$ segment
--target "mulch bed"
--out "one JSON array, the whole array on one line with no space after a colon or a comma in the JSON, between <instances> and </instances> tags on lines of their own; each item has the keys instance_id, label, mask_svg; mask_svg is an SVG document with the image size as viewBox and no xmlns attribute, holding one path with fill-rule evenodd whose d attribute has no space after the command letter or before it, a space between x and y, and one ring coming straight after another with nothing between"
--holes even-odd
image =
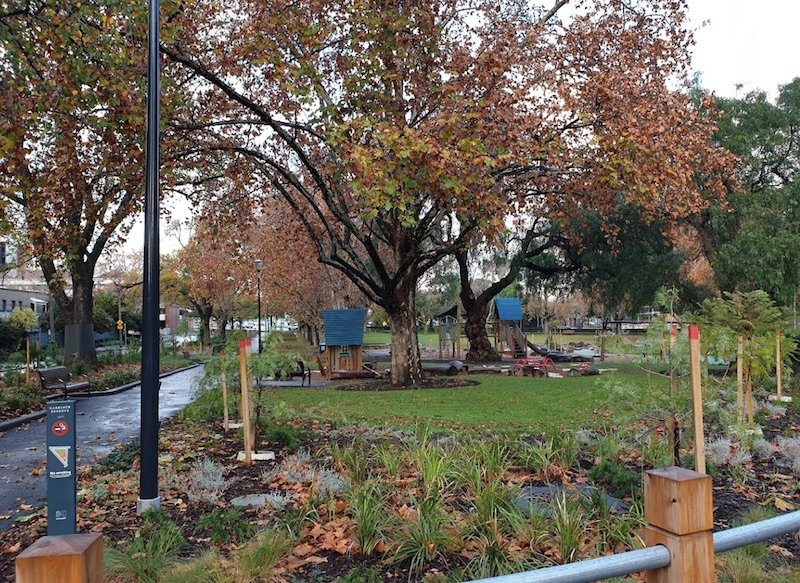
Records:
<instances>
[{"instance_id":1,"label":"mulch bed","mask_svg":"<svg viewBox=\"0 0 800 583\"><path fill-rule=\"evenodd\" d=\"M223 438L221 428L185 425L180 419L170 419L161 430L162 454L169 453L172 459L165 465L176 471L189 467L202 455L236 469L228 474L229 484L224 493L225 501L243 494L273 491L279 486L265 478L265 473L293 454L278 443L263 443L260 448L275 451L276 461L256 463L249 467L233 462L242 445L234 436ZM121 471L84 468L79 472L79 532L103 532L107 545L130 540L142 522L134 513L138 487L138 459L129 468ZM778 455L768 460L754 459L752 466L753 478L740 485L726 468L721 468L714 479L714 513L715 529L727 529L748 507L759 505L775 507L776 499L793 506L800 506L800 493L788 463ZM322 582L333 581L356 567L371 567L381 573L382 580L409 581L408 572L400 566L388 566L378 557L366 557L348 552L325 549L315 553L321 562L300 565L290 575ZM216 507L216 503L191 501L169 482L169 476L160 476L163 506L187 537L189 555L208 548L208 533L198 531L197 525L201 517ZM0 582L9 583L14 580L14 557L46 532L46 519L42 512L30 512L26 521L0 535ZM294 424L304 437L300 449L316 452L331 446L332 424L310 421ZM775 436L800 433L800 414L790 406L785 416L768 419L764 427L765 439L772 440ZM771 542L785 552L772 551L768 565L778 566L788 561L795 563L800 559L800 544L795 536L788 535ZM465 565L465 559L452 551L439 563L428 568L445 572ZM249 508L245 512L251 523L261 526L269 523L269 512L263 508ZM472 382L457 378L438 378L430 388L438 388L445 380L451 386L466 386ZM381 381L370 381L350 390L381 390ZM574 481L592 464L588 458L580 458L580 469L570 479ZM235 545L231 543L222 546L222 554L233 552ZM335 442L343 444L339 434Z\"/></svg>"}]
</instances>

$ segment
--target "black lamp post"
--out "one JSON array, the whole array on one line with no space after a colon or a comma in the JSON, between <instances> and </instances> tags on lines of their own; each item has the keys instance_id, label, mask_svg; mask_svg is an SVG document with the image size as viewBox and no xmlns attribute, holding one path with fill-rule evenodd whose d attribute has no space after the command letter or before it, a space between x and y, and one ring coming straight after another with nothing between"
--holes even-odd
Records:
<instances>
[{"instance_id":1,"label":"black lamp post","mask_svg":"<svg viewBox=\"0 0 800 583\"><path fill-rule=\"evenodd\" d=\"M257 275L257 315L258 321L257 325L258 335L258 351L260 355L263 350L261 332L261 302L260 281L261 273L263 266L263 261L257 258L254 263Z\"/></svg>"},{"instance_id":2,"label":"black lamp post","mask_svg":"<svg viewBox=\"0 0 800 583\"><path fill-rule=\"evenodd\" d=\"M142 329L140 463L140 491L137 503L137 513L160 508L161 502L158 492L159 376L159 228L159 160L160 154L159 131L160 101L159 38L159 0L148 0L148 45L147 100L146 162L145 177L145 225Z\"/></svg>"}]
</instances>

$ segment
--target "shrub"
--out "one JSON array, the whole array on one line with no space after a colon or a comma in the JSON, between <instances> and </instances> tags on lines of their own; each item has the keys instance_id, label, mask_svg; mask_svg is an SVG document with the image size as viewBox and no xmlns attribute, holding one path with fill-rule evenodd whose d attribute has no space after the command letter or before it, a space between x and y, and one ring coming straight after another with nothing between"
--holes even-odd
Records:
<instances>
[{"instance_id":1,"label":"shrub","mask_svg":"<svg viewBox=\"0 0 800 583\"><path fill-rule=\"evenodd\" d=\"M177 527L165 517L165 513L149 512L144 515L144 524L141 530L129 544L118 548L112 547L105 550L105 571L107 576L126 582L149 583L158 583L164 571L174 565L178 558L178 554L186 541Z\"/></svg>"},{"instance_id":2,"label":"shrub","mask_svg":"<svg viewBox=\"0 0 800 583\"><path fill-rule=\"evenodd\" d=\"M290 540L283 532L275 530L267 530L258 535L255 539L240 549L237 558L238 576L235 580L242 583L266 583L271 580L272 570L278 561L289 553L291 546Z\"/></svg>"},{"instance_id":3,"label":"shrub","mask_svg":"<svg viewBox=\"0 0 800 583\"><path fill-rule=\"evenodd\" d=\"M188 476L184 481L184 489L190 501L204 501L212 503L218 501L227 486L225 479L226 469L218 464L207 458L200 458L195 464Z\"/></svg>"},{"instance_id":4,"label":"shrub","mask_svg":"<svg viewBox=\"0 0 800 583\"><path fill-rule=\"evenodd\" d=\"M134 440L117 447L112 453L95 465L95 472L99 474L109 472L125 471L130 469L135 459L140 454L140 445L138 440Z\"/></svg>"},{"instance_id":5,"label":"shrub","mask_svg":"<svg viewBox=\"0 0 800 583\"><path fill-rule=\"evenodd\" d=\"M278 443L290 452L294 452L300 449L302 433L296 428L289 426L278 426L274 427L270 427L264 431L263 437L266 441Z\"/></svg>"},{"instance_id":6,"label":"shrub","mask_svg":"<svg viewBox=\"0 0 800 583\"><path fill-rule=\"evenodd\" d=\"M86 375L91 372L91 368L90 364L84 361L76 361L69 367L70 373L73 377L78 376Z\"/></svg>"},{"instance_id":7,"label":"shrub","mask_svg":"<svg viewBox=\"0 0 800 583\"><path fill-rule=\"evenodd\" d=\"M216 508L210 512L205 514L198 520L197 532L208 532L210 537L213 542L217 543L240 542L249 538L253 535L254 528L247 520L239 508L232 507L228 509Z\"/></svg>"},{"instance_id":8,"label":"shrub","mask_svg":"<svg viewBox=\"0 0 800 583\"><path fill-rule=\"evenodd\" d=\"M640 486L640 476L627 468L619 462L610 460L603 460L601 463L593 467L589 473L589 477L592 481L605 483L612 495L619 497L636 494Z\"/></svg>"}]
</instances>

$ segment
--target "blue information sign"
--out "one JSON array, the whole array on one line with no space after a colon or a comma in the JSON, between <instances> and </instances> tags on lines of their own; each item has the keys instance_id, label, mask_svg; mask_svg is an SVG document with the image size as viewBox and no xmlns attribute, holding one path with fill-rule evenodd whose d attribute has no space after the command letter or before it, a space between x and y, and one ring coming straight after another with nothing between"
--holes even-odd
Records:
<instances>
[{"instance_id":1,"label":"blue information sign","mask_svg":"<svg viewBox=\"0 0 800 583\"><path fill-rule=\"evenodd\" d=\"M52 401L47 404L46 428L47 462L47 488L48 532L49 536L72 534L76 534L76 462L75 401Z\"/></svg>"}]
</instances>

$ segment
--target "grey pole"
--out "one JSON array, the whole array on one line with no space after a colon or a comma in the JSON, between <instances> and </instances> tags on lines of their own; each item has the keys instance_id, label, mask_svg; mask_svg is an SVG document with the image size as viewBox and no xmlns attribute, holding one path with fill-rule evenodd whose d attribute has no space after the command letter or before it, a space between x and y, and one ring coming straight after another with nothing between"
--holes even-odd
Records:
<instances>
[{"instance_id":1,"label":"grey pole","mask_svg":"<svg viewBox=\"0 0 800 583\"><path fill-rule=\"evenodd\" d=\"M258 321L257 325L258 341L258 353L260 354L263 352L262 345L261 298L260 283L261 273L263 266L263 261L259 259L254 260L254 264L257 274L257 315Z\"/></svg>"},{"instance_id":2,"label":"grey pole","mask_svg":"<svg viewBox=\"0 0 800 583\"><path fill-rule=\"evenodd\" d=\"M140 494L137 503L137 513L159 508L161 502L158 492L158 442L159 424L158 420L159 398L159 245L159 128L160 107L159 38L159 0L148 0L148 65L147 88L147 116L145 190L145 226L142 325L141 444Z\"/></svg>"}]
</instances>

